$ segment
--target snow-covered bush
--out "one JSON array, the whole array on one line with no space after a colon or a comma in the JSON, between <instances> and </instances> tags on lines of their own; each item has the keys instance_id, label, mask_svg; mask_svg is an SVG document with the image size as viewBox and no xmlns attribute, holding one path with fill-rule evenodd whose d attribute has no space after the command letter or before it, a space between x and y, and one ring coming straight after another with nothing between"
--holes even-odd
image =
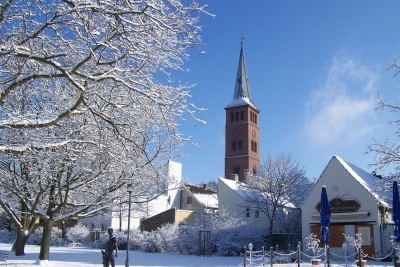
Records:
<instances>
[{"instance_id":1,"label":"snow-covered bush","mask_svg":"<svg viewBox=\"0 0 400 267\"><path fill-rule=\"evenodd\" d=\"M67 241L75 246L84 246L89 241L90 235L90 229L81 223L79 223L73 227L68 228L66 232L66 241Z\"/></svg>"},{"instance_id":2,"label":"snow-covered bush","mask_svg":"<svg viewBox=\"0 0 400 267\"><path fill-rule=\"evenodd\" d=\"M176 242L178 237L178 227L172 224L166 224L161 227L155 231L148 232L144 233L144 239L142 245L142 250L146 252L172 252L177 251L176 247L178 246Z\"/></svg>"},{"instance_id":3,"label":"snow-covered bush","mask_svg":"<svg viewBox=\"0 0 400 267\"><path fill-rule=\"evenodd\" d=\"M129 246L130 245L129 249L132 250L137 250L141 248L143 240L143 234L137 229L131 229L130 232L130 238L129 236L130 242ZM127 232L125 231L114 231L114 236L116 237L117 241L118 249L122 250L126 250L127 248ZM94 240L96 241L92 242L91 247L95 248L104 249L109 237L108 233L104 232L106 233L101 233L100 236L99 240Z\"/></svg>"},{"instance_id":4,"label":"snow-covered bush","mask_svg":"<svg viewBox=\"0 0 400 267\"><path fill-rule=\"evenodd\" d=\"M14 241L15 239L15 231L4 230L0 230L0 243L10 243Z\"/></svg>"},{"instance_id":5,"label":"snow-covered bush","mask_svg":"<svg viewBox=\"0 0 400 267\"><path fill-rule=\"evenodd\" d=\"M103 249L105 248L105 244L106 244L109 238L109 235L106 233L101 233L99 239L94 241L95 242L92 242L91 246L92 248Z\"/></svg>"},{"instance_id":6,"label":"snow-covered bush","mask_svg":"<svg viewBox=\"0 0 400 267\"><path fill-rule=\"evenodd\" d=\"M65 246L69 243L68 242L62 238L62 230L56 227L52 227L51 234L50 242L50 246ZM42 240L43 228L39 227L30 235L27 241L27 244L40 245Z\"/></svg>"},{"instance_id":7,"label":"snow-covered bush","mask_svg":"<svg viewBox=\"0 0 400 267\"><path fill-rule=\"evenodd\" d=\"M311 256L317 256L317 255L321 250L322 249L320 246L320 239L315 234L311 233L310 235L306 237L306 244L307 250Z\"/></svg>"},{"instance_id":8,"label":"snow-covered bush","mask_svg":"<svg viewBox=\"0 0 400 267\"><path fill-rule=\"evenodd\" d=\"M349 245L353 247L358 251L359 248L360 250L363 242L362 238L362 234L361 233L357 233L354 237L348 235L344 235L346 240L349 244Z\"/></svg>"}]
</instances>

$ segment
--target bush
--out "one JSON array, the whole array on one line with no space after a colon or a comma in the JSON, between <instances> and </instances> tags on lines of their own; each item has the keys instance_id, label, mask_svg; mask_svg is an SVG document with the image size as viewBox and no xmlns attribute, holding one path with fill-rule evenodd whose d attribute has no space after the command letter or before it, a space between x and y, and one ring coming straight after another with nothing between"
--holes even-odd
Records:
<instances>
[{"instance_id":1,"label":"bush","mask_svg":"<svg viewBox=\"0 0 400 267\"><path fill-rule=\"evenodd\" d=\"M62 238L62 230L56 227L53 227L51 231L50 246L64 246L68 244L68 242ZM39 227L30 235L27 241L27 244L40 245L42 240L43 227Z\"/></svg>"},{"instance_id":2,"label":"bush","mask_svg":"<svg viewBox=\"0 0 400 267\"><path fill-rule=\"evenodd\" d=\"M155 231L147 232L144 235L144 239L142 243L142 250L146 252L152 252L150 253L159 252L172 252L176 251L176 241L178 237L178 227L172 224L166 224L160 228Z\"/></svg>"},{"instance_id":3,"label":"bush","mask_svg":"<svg viewBox=\"0 0 400 267\"><path fill-rule=\"evenodd\" d=\"M11 243L15 240L16 236L16 235L15 231L4 230L0 230L0 243Z\"/></svg>"},{"instance_id":4,"label":"bush","mask_svg":"<svg viewBox=\"0 0 400 267\"><path fill-rule=\"evenodd\" d=\"M129 239L130 239L129 249L132 250L136 250L140 249L141 246L143 241L143 236L141 232L137 229L134 229L130 230L130 235ZM117 241L118 249L121 250L126 250L127 248L127 235L126 231L114 231L114 236L116 237ZM99 240L94 241L91 245L94 248L104 249L109 237L108 233L102 233Z\"/></svg>"},{"instance_id":5,"label":"bush","mask_svg":"<svg viewBox=\"0 0 400 267\"><path fill-rule=\"evenodd\" d=\"M89 240L90 235L90 231L87 227L80 223L79 223L73 227L67 229L66 234L66 240L69 244L73 244L75 246L83 246L87 244Z\"/></svg>"}]
</instances>

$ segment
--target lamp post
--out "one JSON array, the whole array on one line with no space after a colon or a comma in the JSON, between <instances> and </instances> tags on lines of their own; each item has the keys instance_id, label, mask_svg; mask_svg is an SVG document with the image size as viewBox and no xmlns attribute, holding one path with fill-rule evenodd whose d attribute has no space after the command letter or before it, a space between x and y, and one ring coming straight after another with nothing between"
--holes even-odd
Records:
<instances>
[{"instance_id":1,"label":"lamp post","mask_svg":"<svg viewBox=\"0 0 400 267\"><path fill-rule=\"evenodd\" d=\"M345 266L347 267L347 252L348 246L346 242L345 241L342 245L342 248L344 252L345 262Z\"/></svg>"},{"instance_id":2,"label":"lamp post","mask_svg":"<svg viewBox=\"0 0 400 267\"><path fill-rule=\"evenodd\" d=\"M131 196L133 189L133 179L121 179L124 181L128 181L127 185L127 189L129 197L128 202L128 222L127 241L127 249L126 254L125 267L129 267L129 247L130 235L129 237L130 227L131 209Z\"/></svg>"}]
</instances>

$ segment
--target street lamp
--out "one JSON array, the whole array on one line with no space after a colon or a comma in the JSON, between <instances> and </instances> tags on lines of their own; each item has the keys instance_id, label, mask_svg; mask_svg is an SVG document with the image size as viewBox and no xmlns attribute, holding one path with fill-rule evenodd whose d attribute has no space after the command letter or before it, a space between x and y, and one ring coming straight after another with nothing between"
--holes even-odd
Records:
<instances>
[{"instance_id":1,"label":"street lamp","mask_svg":"<svg viewBox=\"0 0 400 267\"><path fill-rule=\"evenodd\" d=\"M127 181L127 190L129 195L128 206L128 223L127 242L127 249L126 254L125 267L129 267L129 244L130 239L129 235L130 229L131 208L131 196L133 189L133 180L135 179L120 179L123 181Z\"/></svg>"},{"instance_id":2,"label":"street lamp","mask_svg":"<svg viewBox=\"0 0 400 267\"><path fill-rule=\"evenodd\" d=\"M345 263L346 267L347 267L347 252L348 246L346 242L345 241L342 245L342 248L344 252L345 258Z\"/></svg>"}]
</instances>

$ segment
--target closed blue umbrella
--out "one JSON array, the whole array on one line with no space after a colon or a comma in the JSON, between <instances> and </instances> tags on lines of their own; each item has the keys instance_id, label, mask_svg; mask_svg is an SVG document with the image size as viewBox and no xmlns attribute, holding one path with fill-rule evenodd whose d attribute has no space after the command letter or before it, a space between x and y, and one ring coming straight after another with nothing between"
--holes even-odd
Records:
<instances>
[{"instance_id":1,"label":"closed blue umbrella","mask_svg":"<svg viewBox=\"0 0 400 267\"><path fill-rule=\"evenodd\" d=\"M326 190L325 186L322 187L321 198L320 214L321 234L321 242L326 245L328 243L330 235L328 227L330 225L331 219L331 214L330 207Z\"/></svg>"},{"instance_id":2,"label":"closed blue umbrella","mask_svg":"<svg viewBox=\"0 0 400 267\"><path fill-rule=\"evenodd\" d=\"M400 202L399 197L398 186L397 181L394 181L393 184L393 199L392 204L393 220L395 224L394 233L394 242L400 243L400 236L399 232L400 224Z\"/></svg>"}]
</instances>

